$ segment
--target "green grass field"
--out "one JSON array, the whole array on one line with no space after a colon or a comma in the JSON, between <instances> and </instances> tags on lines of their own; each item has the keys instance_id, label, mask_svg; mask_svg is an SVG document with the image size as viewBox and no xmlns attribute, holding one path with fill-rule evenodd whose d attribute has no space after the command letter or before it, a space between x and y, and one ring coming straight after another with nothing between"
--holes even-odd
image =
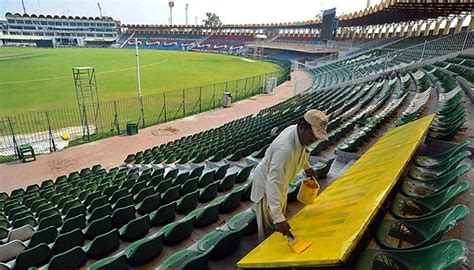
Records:
<instances>
[{"instance_id":1,"label":"green grass field","mask_svg":"<svg viewBox=\"0 0 474 270\"><path fill-rule=\"evenodd\" d=\"M137 82L135 64L135 51L131 49L92 49L66 48L60 49L10 48L0 47L0 117L26 112L40 112L53 109L66 108L76 108L77 104L71 68L79 66L88 66L95 67L100 100L104 102L113 100L137 97ZM259 61L255 62L246 61L239 57L200 53L151 50L140 50L140 57L142 93L145 98L154 94L172 90L188 88L249 77L276 71L280 68L272 63ZM166 100L170 103L172 95Z\"/></svg>"}]
</instances>

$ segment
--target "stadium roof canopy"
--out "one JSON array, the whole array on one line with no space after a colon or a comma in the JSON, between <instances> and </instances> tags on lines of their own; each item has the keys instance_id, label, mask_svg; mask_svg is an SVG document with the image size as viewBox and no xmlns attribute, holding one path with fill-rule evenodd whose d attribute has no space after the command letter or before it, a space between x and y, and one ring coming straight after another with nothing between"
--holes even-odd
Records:
<instances>
[{"instance_id":1,"label":"stadium roof canopy","mask_svg":"<svg viewBox=\"0 0 474 270\"><path fill-rule=\"evenodd\" d=\"M445 17L451 14L458 14L464 11L471 12L474 7L474 0L386 0L374 6L349 14L339 16L339 27L372 25L421 20L432 18Z\"/></svg>"}]
</instances>

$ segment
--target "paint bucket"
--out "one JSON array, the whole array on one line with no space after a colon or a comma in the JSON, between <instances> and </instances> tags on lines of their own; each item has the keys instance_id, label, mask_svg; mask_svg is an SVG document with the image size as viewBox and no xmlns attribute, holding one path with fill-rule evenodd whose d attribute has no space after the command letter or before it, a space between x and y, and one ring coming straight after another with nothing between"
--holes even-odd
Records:
<instances>
[{"instance_id":1,"label":"paint bucket","mask_svg":"<svg viewBox=\"0 0 474 270\"><path fill-rule=\"evenodd\" d=\"M308 205L313 203L320 189L320 186L316 180L311 178L310 178L303 180L300 186L299 191L297 197L298 201L299 201L304 204Z\"/></svg>"}]
</instances>

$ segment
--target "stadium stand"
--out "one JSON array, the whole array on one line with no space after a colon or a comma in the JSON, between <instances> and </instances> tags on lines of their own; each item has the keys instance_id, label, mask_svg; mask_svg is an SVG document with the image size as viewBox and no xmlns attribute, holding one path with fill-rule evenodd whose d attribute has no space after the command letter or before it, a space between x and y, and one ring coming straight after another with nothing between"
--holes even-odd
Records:
<instances>
[{"instance_id":1,"label":"stadium stand","mask_svg":"<svg viewBox=\"0 0 474 270\"><path fill-rule=\"evenodd\" d=\"M474 61L472 31L451 34L402 38L383 48L377 48L309 69L312 84L310 88L275 106L261 110L257 115L244 117L211 129L128 155L119 166L107 169L97 165L7 193L0 193L0 262L5 269L38 267L59 268L119 269L137 267L167 269L221 269L223 265L244 268L299 267L354 267L362 269L458 269L466 260L468 244L448 233L469 217L468 201L459 200L471 189L469 178L472 148L469 141L472 131L466 129L472 108L467 97L472 98ZM296 203L298 190L305 176L302 171L291 183L288 190L288 206L300 211L290 219L293 231L316 243L300 255L291 254L284 237L275 233L252 250L254 245L242 252L241 243L255 236L257 230L255 206L249 201L252 184L251 173L279 132L298 121L309 108L325 111L329 117L327 141L319 140L309 147L312 163L322 181L333 176L337 181L324 183L323 190L312 205L302 206ZM131 32L121 37L124 47L135 46L135 37L142 48L179 50L190 45L195 50L231 51L253 40L253 36L167 34L159 35ZM388 1L365 13L357 13L341 17L341 23L348 27L365 20L383 22L399 17L386 18L386 8L406 7L401 1ZM444 15L454 9L449 5L435 14ZM345 163L335 174L333 169L338 163ZM304 40L294 36L286 40L298 42ZM406 18L417 17L416 13L409 12Z\"/></svg>"}]
</instances>

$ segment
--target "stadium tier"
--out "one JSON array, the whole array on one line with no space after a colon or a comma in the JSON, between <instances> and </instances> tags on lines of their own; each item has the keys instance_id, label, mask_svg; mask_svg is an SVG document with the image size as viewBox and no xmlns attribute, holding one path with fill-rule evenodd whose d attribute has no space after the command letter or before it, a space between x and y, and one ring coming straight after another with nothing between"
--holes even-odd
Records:
<instances>
[{"instance_id":1,"label":"stadium tier","mask_svg":"<svg viewBox=\"0 0 474 270\"><path fill-rule=\"evenodd\" d=\"M330 42L315 39L315 33L298 34L286 33L288 29L313 27L321 24L320 20L278 25L221 25L210 31L203 26L196 27L190 32L180 31L187 27L128 25L117 41L119 47L170 50L185 50L237 54L278 61L294 61L294 68L308 75L307 79L290 81L294 96L258 112L197 133L151 147L124 155L122 163L111 167L101 166L99 156L90 155L89 159L98 164L49 179L38 179L35 184L0 194L0 269L44 268L49 269L127 269L131 268L178 269L316 268L397 269L467 269L473 265L472 244L472 178L474 78L474 21L465 22L458 17L452 28L449 24L441 31L438 23L421 27L374 31L365 29L372 22L404 23L404 19L418 18L416 11L426 12L436 7L435 15L446 16L459 9L445 1L405 1L389 0L362 11L338 17L344 29L339 29L339 38ZM299 202L298 195L307 175L301 170L281 192L285 193L287 218L293 234L314 243L300 254L293 253L286 238L276 231L263 241L258 241L257 205L250 200L255 169L265 156L270 146L283 130L298 123L307 111L316 108L327 115L327 140L318 139L308 147L310 165L316 171L321 189L312 204L305 205ZM320 56L337 49L332 58L312 62L313 53L299 49L268 49L265 55L257 46L251 54L247 45L263 41L276 44L293 43L323 50ZM284 32L267 37L256 36L263 28ZM463 11L474 6L472 0L460 3ZM276 91L288 91L288 85L284 85ZM352 48L341 49L349 40ZM211 113L227 113L224 108ZM428 19L429 15L423 14L419 18ZM298 84L305 86L299 92Z\"/></svg>"}]
</instances>

